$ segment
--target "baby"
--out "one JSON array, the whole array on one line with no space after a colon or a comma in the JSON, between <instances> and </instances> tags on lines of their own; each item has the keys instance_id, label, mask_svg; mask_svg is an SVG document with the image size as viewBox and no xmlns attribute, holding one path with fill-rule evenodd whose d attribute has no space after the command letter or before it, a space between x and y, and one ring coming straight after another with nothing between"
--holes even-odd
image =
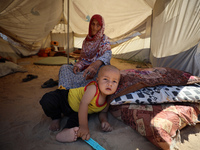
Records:
<instances>
[{"instance_id":1,"label":"baby","mask_svg":"<svg viewBox=\"0 0 200 150\"><path fill-rule=\"evenodd\" d=\"M111 65L107 65L102 67L99 71L98 76L96 82L94 81L90 82L89 84L84 87L66 90L61 86L56 90L45 94L40 101L40 103L46 115L52 119L52 123L50 126L50 130L54 131L59 130L60 126L61 113L69 117L68 121L63 130L56 135L56 140L60 142L71 142L76 141L78 137L82 138L84 140L89 140L90 136L88 124L88 114L99 113L99 119L101 123L101 127L103 131L111 131L112 129L110 125L107 120L107 113L109 106L106 100L106 96L113 94L117 89L120 79L120 71L115 67Z\"/></svg>"}]
</instances>

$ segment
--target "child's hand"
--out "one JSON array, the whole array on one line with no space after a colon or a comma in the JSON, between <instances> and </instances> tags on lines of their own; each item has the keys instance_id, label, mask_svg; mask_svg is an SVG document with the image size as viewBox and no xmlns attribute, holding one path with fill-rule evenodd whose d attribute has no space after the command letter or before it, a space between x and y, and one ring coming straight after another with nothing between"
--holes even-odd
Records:
<instances>
[{"instance_id":1,"label":"child's hand","mask_svg":"<svg viewBox=\"0 0 200 150\"><path fill-rule=\"evenodd\" d=\"M112 129L111 125L107 122L102 122L101 124L101 128L103 131L108 132L112 131Z\"/></svg>"},{"instance_id":2,"label":"child's hand","mask_svg":"<svg viewBox=\"0 0 200 150\"><path fill-rule=\"evenodd\" d=\"M78 132L78 137L81 137L83 141L84 140L89 140L90 139L90 135L89 130L87 127L81 127L80 125Z\"/></svg>"}]
</instances>

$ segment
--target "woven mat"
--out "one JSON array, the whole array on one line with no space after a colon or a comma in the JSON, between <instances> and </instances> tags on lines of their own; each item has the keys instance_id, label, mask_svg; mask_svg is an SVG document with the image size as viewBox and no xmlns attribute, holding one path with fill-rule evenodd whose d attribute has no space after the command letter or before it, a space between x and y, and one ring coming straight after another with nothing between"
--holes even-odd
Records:
<instances>
[{"instance_id":1,"label":"woven mat","mask_svg":"<svg viewBox=\"0 0 200 150\"><path fill-rule=\"evenodd\" d=\"M64 56L56 56L52 57L45 57L45 58L38 61L34 62L35 65L55 65L60 66L58 65L68 64L68 58ZM72 63L73 64L75 60L73 59L75 58L69 58L69 63Z\"/></svg>"}]
</instances>

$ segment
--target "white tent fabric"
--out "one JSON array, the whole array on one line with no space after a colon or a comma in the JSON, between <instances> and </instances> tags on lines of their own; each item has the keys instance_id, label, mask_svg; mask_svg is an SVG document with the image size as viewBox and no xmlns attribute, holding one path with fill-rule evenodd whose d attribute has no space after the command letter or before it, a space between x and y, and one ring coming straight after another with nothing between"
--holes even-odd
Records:
<instances>
[{"instance_id":1,"label":"white tent fabric","mask_svg":"<svg viewBox=\"0 0 200 150\"><path fill-rule=\"evenodd\" d=\"M151 51L153 55L157 58L158 58L175 55L187 50L197 44L200 38L200 1L198 0L175 0L171 1L156 1L155 8L153 12L153 23L151 47ZM166 9L159 9L163 7Z\"/></svg>"},{"instance_id":2,"label":"white tent fabric","mask_svg":"<svg viewBox=\"0 0 200 150\"><path fill-rule=\"evenodd\" d=\"M0 21L1 26L0 31L24 44L28 50L35 50L37 51L40 47L49 46L49 45L45 43L50 41L49 33L53 28L61 20L61 16L64 15L64 21L67 20L67 14L68 11L67 0L61 1L63 0L52 1L54 0L38 0L34 1L26 0L25 1L19 0L11 1L0 1L1 4ZM133 0L118 1L112 0L103 0L100 2L96 0L87 0L87 2L80 0L70 0L69 2L70 20L69 18L70 27L75 35L79 37L85 37L88 32L88 27L89 21L92 15L97 13L101 14L104 18L106 23L106 27L105 34L109 36L112 39L116 40L120 40L128 36L133 32L135 27L142 23L147 17L151 15L153 7L155 0ZM121 27L119 31L119 26ZM67 25L67 21L65 22ZM73 47L77 47L76 45Z\"/></svg>"},{"instance_id":3,"label":"white tent fabric","mask_svg":"<svg viewBox=\"0 0 200 150\"><path fill-rule=\"evenodd\" d=\"M196 48L198 48L198 43L200 40L200 0L175 0L173 1L156 1L153 12L153 22L151 40L151 61L153 66L168 67L186 71L199 76L200 74L200 65L199 60L200 51Z\"/></svg>"},{"instance_id":4,"label":"white tent fabric","mask_svg":"<svg viewBox=\"0 0 200 150\"><path fill-rule=\"evenodd\" d=\"M103 17L105 21L105 34L109 36L112 39L123 35L133 29L146 19L147 17L151 15L152 11L152 8L144 1L146 0L133 0L135 1L129 0L120 1L112 0L100 0L102 1L94 0L89 0L85 1L79 0L71 0L70 3L70 26L76 35L77 34L87 34L88 32L88 23L93 14L101 14ZM67 16L67 9L65 9L65 16ZM67 1L64 2L67 3Z\"/></svg>"},{"instance_id":5,"label":"white tent fabric","mask_svg":"<svg viewBox=\"0 0 200 150\"><path fill-rule=\"evenodd\" d=\"M66 30L61 33L62 27L66 28L69 22L70 33L69 44L70 49L77 48L81 48L83 39L84 39L88 32L88 27L90 19L94 14L101 14L105 21L105 34L111 38L113 57L126 59L141 60L139 61L150 60L153 66L170 67L190 72L199 75L200 69L198 62L199 52L197 48L197 45L200 40L200 0L167 0L163 1L157 0L103 0L99 1L95 0L89 0L85 1L81 0L69 0L69 7L68 4L68 0L37 0L33 1L29 0L0 0L0 32L10 37L20 44L24 48L15 47L22 55L27 56L35 53L36 54L40 48L50 47L51 40L58 41L66 50L68 45L67 46ZM176 60L185 57L185 59L180 59L184 62L181 62ZM68 7L69 9L69 21L68 18Z\"/></svg>"},{"instance_id":6,"label":"white tent fabric","mask_svg":"<svg viewBox=\"0 0 200 150\"><path fill-rule=\"evenodd\" d=\"M140 28L134 31L139 31L133 34L133 35L123 39L124 40L116 41L119 42L123 41L123 43L116 46L117 47L112 48L113 57L123 59L128 59L138 61L149 61L150 47L150 42L151 24L151 17L148 17L145 22L144 25L140 26ZM125 40L128 39L130 40Z\"/></svg>"},{"instance_id":7,"label":"white tent fabric","mask_svg":"<svg viewBox=\"0 0 200 150\"><path fill-rule=\"evenodd\" d=\"M62 13L62 0L33 0L35 1L27 0L7 0L9 1L2 0L4 1L0 1L0 5L2 9L3 5L5 9L0 12L0 32L1 32L7 35L16 40L25 46L29 51L33 50L37 50L39 49L41 45L41 41L47 36L54 27L60 20Z\"/></svg>"},{"instance_id":8,"label":"white tent fabric","mask_svg":"<svg viewBox=\"0 0 200 150\"><path fill-rule=\"evenodd\" d=\"M75 48L81 48L83 39L85 38L81 36L88 34L88 23L90 19L93 14L100 14L103 16L106 23L105 30L105 34L111 38L112 43L121 43L121 41L127 41L120 44L114 44L112 49L113 57L117 58L132 59L144 60L145 59L149 60L150 40L150 25L151 19L146 19L152 14L152 8L154 1L147 1L152 3L150 5L145 1L138 0L132 1L124 0L126 1L118 1L114 0L104 1L99 2L94 0L88 0L86 4L85 1L79 1L75 0L70 2L70 16L70 25L75 33L74 44ZM139 27L144 25L146 25L144 31L143 29L142 37L137 36L128 41L123 40L135 33ZM132 47L134 44L134 48ZM76 19L75 21L74 16ZM131 56L130 54L131 51Z\"/></svg>"}]
</instances>

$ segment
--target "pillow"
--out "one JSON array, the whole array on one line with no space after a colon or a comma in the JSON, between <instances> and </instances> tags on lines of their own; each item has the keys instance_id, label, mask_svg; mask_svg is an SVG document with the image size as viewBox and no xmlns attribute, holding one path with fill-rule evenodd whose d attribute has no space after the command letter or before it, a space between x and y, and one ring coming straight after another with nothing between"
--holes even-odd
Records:
<instances>
[{"instance_id":1,"label":"pillow","mask_svg":"<svg viewBox=\"0 0 200 150\"><path fill-rule=\"evenodd\" d=\"M6 63L0 63L0 77L2 77L9 74L17 72L27 72L27 70L21 66L18 65L12 62L6 61L4 62Z\"/></svg>"},{"instance_id":2,"label":"pillow","mask_svg":"<svg viewBox=\"0 0 200 150\"><path fill-rule=\"evenodd\" d=\"M107 97L108 102L110 102L117 97L136 91L145 87L151 87L159 85L185 85L197 83L200 83L200 77L193 76L189 73L182 71L170 68L156 67L154 68L141 69L135 70L137 69L122 70L121 73L121 77L119 85L117 91L113 94Z\"/></svg>"},{"instance_id":3,"label":"pillow","mask_svg":"<svg viewBox=\"0 0 200 150\"><path fill-rule=\"evenodd\" d=\"M175 86L159 85L161 86L149 87L143 88L137 91L129 93L125 95L115 98L111 103L111 105L119 105L128 103L143 104L157 104L173 102L196 102L196 103L200 102L200 84L199 86L195 85L179 86Z\"/></svg>"},{"instance_id":4,"label":"pillow","mask_svg":"<svg viewBox=\"0 0 200 150\"><path fill-rule=\"evenodd\" d=\"M129 126L133 129L137 131L143 136L147 138L150 142L159 148L164 149L172 149L177 148L178 141L179 143L180 141L180 130L186 126L187 125L194 125L197 123L199 123L198 116L200 113L200 104L192 103L188 103L184 105L182 103L179 105L170 104L154 105L138 105L134 104L116 105L111 105L109 109L111 114L116 118L120 120Z\"/></svg>"}]
</instances>

